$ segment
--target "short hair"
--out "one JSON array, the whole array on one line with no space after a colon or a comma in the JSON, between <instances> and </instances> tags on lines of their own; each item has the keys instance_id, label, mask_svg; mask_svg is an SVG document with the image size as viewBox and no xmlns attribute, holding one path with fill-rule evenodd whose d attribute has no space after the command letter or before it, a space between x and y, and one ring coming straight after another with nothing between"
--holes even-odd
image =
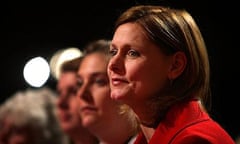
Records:
<instances>
[{"instance_id":1,"label":"short hair","mask_svg":"<svg viewBox=\"0 0 240 144\"><path fill-rule=\"evenodd\" d=\"M34 144L64 144L67 140L62 131L60 127L58 119L56 115L55 103L56 101L56 94L50 89L46 87L36 89L27 89L24 91L19 91L7 99L0 107L0 122L3 123L5 118L10 118L16 127L22 127L27 126L31 128L31 132L34 136Z\"/></svg>"},{"instance_id":2,"label":"short hair","mask_svg":"<svg viewBox=\"0 0 240 144\"><path fill-rule=\"evenodd\" d=\"M130 8L121 15L117 20L115 24L115 30L121 25L127 23L134 23L140 26L144 31L144 33L149 39L151 41L158 46L161 51L167 55L171 55L179 51L184 52L186 56L187 60L187 64L185 69L183 73L177 78L172 81L171 85L172 89L169 91L169 95L174 96L174 100L178 101L180 100L189 99L195 96L200 99L201 99L204 104L207 104L210 99L211 94L210 91L210 66L209 62L207 49L203 38L199 28L193 18L186 10L182 9L172 9L168 7L159 6L143 5L139 5ZM167 96L166 100L171 97Z\"/></svg>"},{"instance_id":3,"label":"short hair","mask_svg":"<svg viewBox=\"0 0 240 144\"><path fill-rule=\"evenodd\" d=\"M83 54L84 56L88 54L98 52L108 55L109 53L109 51L111 40L105 39L100 39L98 40L92 41L88 43L84 49Z\"/></svg>"},{"instance_id":4,"label":"short hair","mask_svg":"<svg viewBox=\"0 0 240 144\"><path fill-rule=\"evenodd\" d=\"M60 73L69 72L69 71L72 72L77 72L80 64L82 60L82 57L79 57L69 60L66 61L61 64L60 69Z\"/></svg>"}]
</instances>

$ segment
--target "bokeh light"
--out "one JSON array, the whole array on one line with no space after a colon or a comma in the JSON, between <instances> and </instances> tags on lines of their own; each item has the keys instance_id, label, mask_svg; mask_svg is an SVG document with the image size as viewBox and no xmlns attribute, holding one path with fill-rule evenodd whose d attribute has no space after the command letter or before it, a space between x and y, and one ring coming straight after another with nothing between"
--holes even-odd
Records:
<instances>
[{"instance_id":1,"label":"bokeh light","mask_svg":"<svg viewBox=\"0 0 240 144\"><path fill-rule=\"evenodd\" d=\"M50 67L48 63L44 58L39 56L31 59L25 64L23 71L23 75L25 80L30 86L35 87L40 87L44 85L48 79L50 75Z\"/></svg>"}]
</instances>

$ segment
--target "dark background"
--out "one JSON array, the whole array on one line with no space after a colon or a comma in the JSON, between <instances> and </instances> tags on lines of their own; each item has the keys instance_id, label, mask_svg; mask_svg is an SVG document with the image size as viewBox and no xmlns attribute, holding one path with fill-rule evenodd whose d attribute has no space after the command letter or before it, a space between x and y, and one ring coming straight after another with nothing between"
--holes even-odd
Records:
<instances>
[{"instance_id":1,"label":"dark background","mask_svg":"<svg viewBox=\"0 0 240 144\"><path fill-rule=\"evenodd\" d=\"M234 139L240 132L239 108L237 98L239 94L237 90L238 83L237 78L237 71L239 64L237 58L237 39L235 36L237 31L236 26L236 13L234 8L234 3L231 1L197 0L199 1L191 0L159 0L151 1L115 0L109 1L105 0L99 1L90 1L79 1L75 3L67 2L46 2L40 1L30 2L8 2L3 23L7 25L2 29L7 31L7 46L2 48L1 57L2 61L1 69L3 80L1 83L1 102L2 102L17 91L25 89L29 87L23 78L22 72L24 64L31 58L37 56L41 56L45 58L49 61L54 52L60 49L68 47L82 47L89 41L101 38L111 38L112 34L112 30L114 22L121 12L131 6L139 4L160 4L178 8L183 8L190 12L197 22L204 37L208 48L212 70L211 74L212 90L212 109L211 113L212 117L224 127ZM46 85L54 89L56 82L51 76Z\"/></svg>"}]
</instances>

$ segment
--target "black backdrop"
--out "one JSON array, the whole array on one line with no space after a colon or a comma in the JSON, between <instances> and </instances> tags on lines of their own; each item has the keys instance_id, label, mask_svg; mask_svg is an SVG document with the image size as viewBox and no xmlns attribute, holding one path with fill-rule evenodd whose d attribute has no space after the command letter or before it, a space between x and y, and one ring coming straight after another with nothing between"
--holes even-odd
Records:
<instances>
[{"instance_id":1,"label":"black backdrop","mask_svg":"<svg viewBox=\"0 0 240 144\"><path fill-rule=\"evenodd\" d=\"M163 4L178 8L183 8L189 11L195 19L199 26L204 36L209 53L212 71L212 117L222 125L234 138L239 134L240 130L238 114L239 109L237 105L237 98L239 95L237 91L238 82L237 79L237 70L239 65L236 54L237 48L237 30L236 23L237 19L234 7L234 3L230 1L211 1L203 0L199 1L187 0L157 0L153 1L149 0L142 1L120 0L109 1L105 0L99 1L80 1L75 3L67 2L46 2L40 1L30 2L8 2L3 23L7 26L2 28L7 31L7 45L1 48L1 58L2 65L1 69L2 73L3 81L1 81L1 102L2 102L17 91L30 87L25 82L22 75L22 69L27 60L33 57L41 55L49 60L54 52L62 48L73 46L81 48L85 44L90 41L100 38L111 38L112 34L112 28L115 20L120 13L127 8L133 5L140 4ZM55 80L50 77L46 85L55 89Z\"/></svg>"}]
</instances>

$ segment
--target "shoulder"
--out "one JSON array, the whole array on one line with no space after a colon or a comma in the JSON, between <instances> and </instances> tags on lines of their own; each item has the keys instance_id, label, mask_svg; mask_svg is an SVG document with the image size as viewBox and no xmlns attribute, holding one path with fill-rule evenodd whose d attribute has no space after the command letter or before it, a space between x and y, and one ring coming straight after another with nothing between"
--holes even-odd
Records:
<instances>
[{"instance_id":1,"label":"shoulder","mask_svg":"<svg viewBox=\"0 0 240 144\"><path fill-rule=\"evenodd\" d=\"M221 144L234 144L234 142L230 135L217 123L214 121L210 119L210 120L199 122L201 123L194 124L187 127L178 132L172 140L172 142L178 144L184 142L184 143L205 144L212 144L216 143Z\"/></svg>"}]
</instances>

